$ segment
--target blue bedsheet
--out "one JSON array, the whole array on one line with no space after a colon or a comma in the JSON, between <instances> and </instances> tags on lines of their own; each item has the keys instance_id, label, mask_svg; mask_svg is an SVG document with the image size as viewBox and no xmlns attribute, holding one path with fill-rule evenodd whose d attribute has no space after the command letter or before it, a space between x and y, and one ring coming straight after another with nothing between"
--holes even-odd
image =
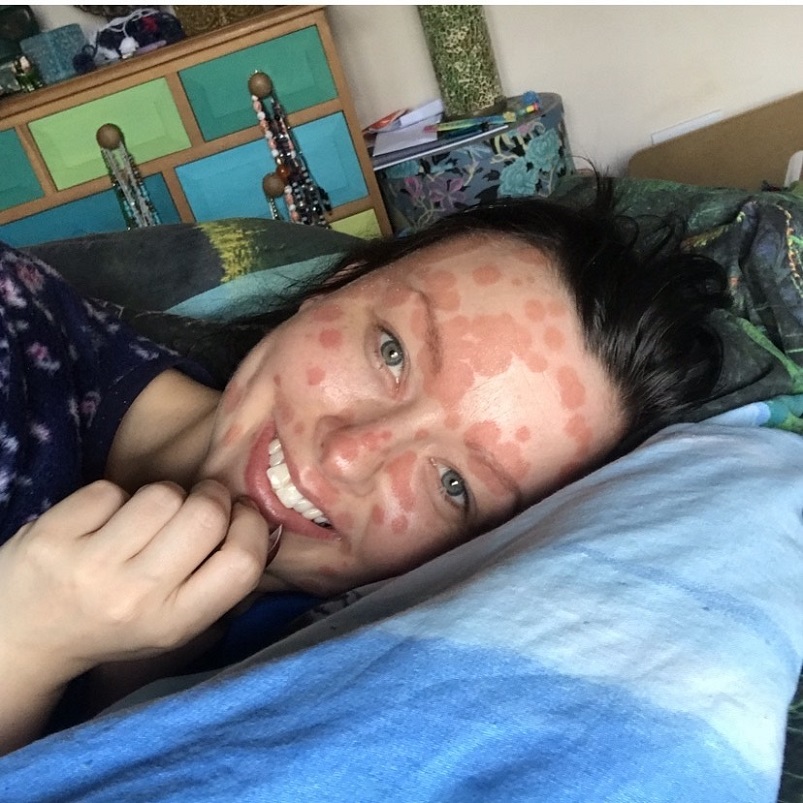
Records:
<instances>
[{"instance_id":1,"label":"blue bedsheet","mask_svg":"<svg viewBox=\"0 0 803 803\"><path fill-rule=\"evenodd\" d=\"M353 605L199 685L58 734L0 760L0 801L115 801L349 801L472 801L753 803L774 802L780 770L787 705L794 691L803 656L803 440L792 432L706 423L671 427L634 452L551 497L495 531L377 590Z\"/></svg>"}]
</instances>

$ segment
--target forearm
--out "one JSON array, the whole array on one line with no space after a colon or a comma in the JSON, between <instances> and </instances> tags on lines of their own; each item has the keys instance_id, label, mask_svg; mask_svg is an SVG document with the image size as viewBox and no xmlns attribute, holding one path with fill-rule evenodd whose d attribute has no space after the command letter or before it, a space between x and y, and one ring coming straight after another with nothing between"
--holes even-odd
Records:
<instances>
[{"instance_id":1,"label":"forearm","mask_svg":"<svg viewBox=\"0 0 803 803\"><path fill-rule=\"evenodd\" d=\"M36 740L42 733L49 717L74 673L65 667L43 661L27 659L22 656L12 654L0 642L0 722L0 755L5 755ZM75 675L80 672L76 668Z\"/></svg>"}]
</instances>

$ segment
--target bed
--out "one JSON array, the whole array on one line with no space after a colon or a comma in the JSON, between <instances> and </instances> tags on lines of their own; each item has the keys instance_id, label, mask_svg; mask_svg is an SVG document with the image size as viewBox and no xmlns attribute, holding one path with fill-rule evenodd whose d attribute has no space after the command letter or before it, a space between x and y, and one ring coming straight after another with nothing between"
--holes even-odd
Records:
<instances>
[{"instance_id":1,"label":"bed","mask_svg":"<svg viewBox=\"0 0 803 803\"><path fill-rule=\"evenodd\" d=\"M687 247L713 256L728 268L735 310L716 319L725 345L725 373L709 401L635 450L525 511L510 522L403 576L363 589L301 618L297 630L224 671L171 679L145 689L111 712L0 759L0 800L5 801L538 801L795 802L803 800L802 696L795 697L803 656L803 278L801 274L803 203L794 193L707 188L652 179L621 179L617 185L627 208L646 217L675 212L688 222ZM348 245L344 238L317 231L312 244L298 227L264 221L231 221L139 231L35 248L85 292L104 296L138 327L200 358L223 377L237 355L213 335L232 313L252 311L255 299L320 266ZM589 181L572 178L558 189L561 200L573 204L590 190Z\"/></svg>"}]
</instances>

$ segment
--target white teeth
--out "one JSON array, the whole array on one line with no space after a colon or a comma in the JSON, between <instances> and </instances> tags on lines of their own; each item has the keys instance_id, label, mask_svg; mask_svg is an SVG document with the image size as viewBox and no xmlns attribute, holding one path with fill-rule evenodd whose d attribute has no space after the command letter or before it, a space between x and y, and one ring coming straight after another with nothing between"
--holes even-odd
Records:
<instances>
[{"instance_id":1,"label":"white teeth","mask_svg":"<svg viewBox=\"0 0 803 803\"><path fill-rule=\"evenodd\" d=\"M291 481L289 470L284 461L283 449L278 439L273 439L269 445L270 465L266 473L274 492L284 506L301 514L305 518L323 526L328 526L329 522L322 512L301 494Z\"/></svg>"},{"instance_id":2,"label":"white teeth","mask_svg":"<svg viewBox=\"0 0 803 803\"><path fill-rule=\"evenodd\" d=\"M271 453L269 458L270 466L276 466L284 463L284 457L283 452L280 447L279 449Z\"/></svg>"},{"instance_id":3,"label":"white teeth","mask_svg":"<svg viewBox=\"0 0 803 803\"><path fill-rule=\"evenodd\" d=\"M275 466L271 466L267 471L267 475L275 492L278 491L284 486L291 483L289 470L284 462Z\"/></svg>"}]
</instances>

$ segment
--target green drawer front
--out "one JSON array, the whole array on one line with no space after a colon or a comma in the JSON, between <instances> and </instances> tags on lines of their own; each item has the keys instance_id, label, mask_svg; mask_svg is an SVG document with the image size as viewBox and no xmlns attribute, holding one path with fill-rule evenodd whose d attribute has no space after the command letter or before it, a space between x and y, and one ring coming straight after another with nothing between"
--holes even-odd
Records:
<instances>
[{"instance_id":1,"label":"green drawer front","mask_svg":"<svg viewBox=\"0 0 803 803\"><path fill-rule=\"evenodd\" d=\"M107 174L95 136L98 128L105 123L115 123L124 133L127 146L136 161L141 164L153 159L188 148L190 143L166 81L158 79L47 117L31 123L29 127L57 187L62 190Z\"/></svg>"},{"instance_id":2,"label":"green drawer front","mask_svg":"<svg viewBox=\"0 0 803 803\"><path fill-rule=\"evenodd\" d=\"M35 199L43 197L44 193L32 169L16 132L12 130L0 131L0 183L0 211Z\"/></svg>"},{"instance_id":3,"label":"green drawer front","mask_svg":"<svg viewBox=\"0 0 803 803\"><path fill-rule=\"evenodd\" d=\"M203 136L208 141L258 124L251 104L247 84L249 77L256 71L264 72L271 76L277 96L287 114L335 98L336 91L316 25L184 70L179 74Z\"/></svg>"}]
</instances>

